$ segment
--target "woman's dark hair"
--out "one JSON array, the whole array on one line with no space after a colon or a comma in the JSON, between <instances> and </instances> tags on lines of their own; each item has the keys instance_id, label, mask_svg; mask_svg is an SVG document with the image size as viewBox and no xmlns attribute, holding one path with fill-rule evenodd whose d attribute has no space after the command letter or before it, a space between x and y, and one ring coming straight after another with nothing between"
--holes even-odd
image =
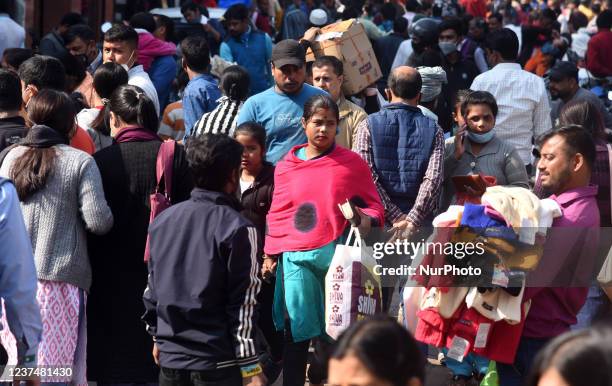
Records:
<instances>
[{"instance_id":1,"label":"woman's dark hair","mask_svg":"<svg viewBox=\"0 0 612 386\"><path fill-rule=\"evenodd\" d=\"M121 118L121 120L127 124L135 124L143 128L151 131L157 133L159 123L157 113L154 105L152 101L140 87L125 84L116 89L111 96L108 106L109 110Z\"/></svg>"},{"instance_id":2,"label":"woman's dark hair","mask_svg":"<svg viewBox=\"0 0 612 386\"><path fill-rule=\"evenodd\" d=\"M232 175L240 166L241 159L243 151L243 146L234 139L224 134L216 134L206 133L202 135L188 138L186 146L187 160L193 177L195 186L199 188L215 191L221 191Z\"/></svg>"},{"instance_id":3,"label":"woman's dark hair","mask_svg":"<svg viewBox=\"0 0 612 386\"><path fill-rule=\"evenodd\" d=\"M612 329L607 325L603 325L566 333L552 340L537 356L528 381L525 385L532 386L537 386L543 374L551 368L555 368L569 386L609 386L612 378Z\"/></svg>"},{"instance_id":4,"label":"woman's dark hair","mask_svg":"<svg viewBox=\"0 0 612 386\"><path fill-rule=\"evenodd\" d=\"M234 139L239 135L246 135L250 136L257 141L257 142L262 148L265 152L266 146L266 133L265 128L261 125L255 122L245 122L237 127L234 132Z\"/></svg>"},{"instance_id":5,"label":"woman's dark hair","mask_svg":"<svg viewBox=\"0 0 612 386\"><path fill-rule=\"evenodd\" d=\"M109 137L110 134L110 116L108 106L108 101L115 90L120 86L128 83L128 75L124 68L118 64L113 62L108 62L100 65L94 74L93 82L94 88L99 97L106 101L103 108L96 117L91 124L91 128Z\"/></svg>"},{"instance_id":6,"label":"woman's dark hair","mask_svg":"<svg viewBox=\"0 0 612 386\"><path fill-rule=\"evenodd\" d=\"M250 77L247 71L242 67L238 65L234 65L226 68L223 72L220 79L220 87L224 95L235 101L244 101L248 98L250 85Z\"/></svg>"},{"instance_id":7,"label":"woman's dark hair","mask_svg":"<svg viewBox=\"0 0 612 386\"><path fill-rule=\"evenodd\" d=\"M422 382L424 378L425 360L414 339L408 331L388 316L376 315L353 324L340 336L331 358L340 360L349 355L357 357L369 371L379 378L389 382L395 386L405 386L411 378L415 377Z\"/></svg>"},{"instance_id":8,"label":"woman's dark hair","mask_svg":"<svg viewBox=\"0 0 612 386\"><path fill-rule=\"evenodd\" d=\"M315 95L308 99L304 106L303 115L304 120L307 121L315 114L318 109L331 109L336 117L337 122L339 122L339 109L336 103L329 96L325 95Z\"/></svg>"},{"instance_id":9,"label":"woman's dark hair","mask_svg":"<svg viewBox=\"0 0 612 386\"><path fill-rule=\"evenodd\" d=\"M498 111L498 106L495 97L490 93L486 91L474 91L469 93L461 105L461 113L463 117L466 117L470 105L486 105L490 108L492 113L494 117L497 117Z\"/></svg>"},{"instance_id":10,"label":"woman's dark hair","mask_svg":"<svg viewBox=\"0 0 612 386\"><path fill-rule=\"evenodd\" d=\"M66 138L65 144L69 143L69 136L75 125L74 121L76 113L73 101L66 93L49 89L43 89L31 99L28 105L28 125L44 125L48 126ZM11 168L10 177L14 183L21 202L44 187L49 176L53 169L55 163L56 153L54 147L40 148L29 147L24 153L15 160Z\"/></svg>"},{"instance_id":11,"label":"woman's dark hair","mask_svg":"<svg viewBox=\"0 0 612 386\"><path fill-rule=\"evenodd\" d=\"M589 101L584 100L582 101L572 101L568 103L561 109L558 125L563 126L575 124L576 125L580 125L590 133L595 139L606 139L603 120L600 111Z\"/></svg>"}]
</instances>

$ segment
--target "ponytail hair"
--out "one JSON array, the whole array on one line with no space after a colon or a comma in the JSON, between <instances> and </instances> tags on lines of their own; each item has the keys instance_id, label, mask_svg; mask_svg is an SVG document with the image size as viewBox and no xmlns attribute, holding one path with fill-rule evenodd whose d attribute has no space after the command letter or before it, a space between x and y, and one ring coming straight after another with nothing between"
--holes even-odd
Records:
<instances>
[{"instance_id":1,"label":"ponytail hair","mask_svg":"<svg viewBox=\"0 0 612 386\"><path fill-rule=\"evenodd\" d=\"M112 62L101 64L95 72L93 79L93 85L96 92L103 102L103 107L91 124L92 129L105 135L110 137L110 116L108 107L109 99L114 91L120 86L128 83L128 75L124 68L119 64Z\"/></svg>"},{"instance_id":2,"label":"ponytail hair","mask_svg":"<svg viewBox=\"0 0 612 386\"><path fill-rule=\"evenodd\" d=\"M232 100L242 102L248 98L250 86L250 77L247 71L242 67L238 65L233 65L226 68L223 72L220 79L220 87L224 95Z\"/></svg>"},{"instance_id":3,"label":"ponytail hair","mask_svg":"<svg viewBox=\"0 0 612 386\"><path fill-rule=\"evenodd\" d=\"M154 104L141 88L133 85L122 85L112 93L108 106L109 110L121 118L126 124L139 126L147 130L157 133L159 123L157 113Z\"/></svg>"}]
</instances>

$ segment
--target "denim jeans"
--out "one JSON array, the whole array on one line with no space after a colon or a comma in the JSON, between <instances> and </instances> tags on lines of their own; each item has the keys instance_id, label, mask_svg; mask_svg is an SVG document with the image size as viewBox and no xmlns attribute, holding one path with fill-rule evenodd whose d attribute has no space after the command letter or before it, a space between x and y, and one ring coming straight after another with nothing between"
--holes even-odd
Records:
<instances>
[{"instance_id":1,"label":"denim jeans","mask_svg":"<svg viewBox=\"0 0 612 386\"><path fill-rule=\"evenodd\" d=\"M238 367L234 367L223 369L211 370L203 371L170 369L161 367L159 377L159 386L242 386L242 377Z\"/></svg>"},{"instance_id":2,"label":"denim jeans","mask_svg":"<svg viewBox=\"0 0 612 386\"><path fill-rule=\"evenodd\" d=\"M551 339L542 339L522 337L513 364L509 364L497 363L497 369L500 386L521 386L529 374L535 358L538 353Z\"/></svg>"}]
</instances>

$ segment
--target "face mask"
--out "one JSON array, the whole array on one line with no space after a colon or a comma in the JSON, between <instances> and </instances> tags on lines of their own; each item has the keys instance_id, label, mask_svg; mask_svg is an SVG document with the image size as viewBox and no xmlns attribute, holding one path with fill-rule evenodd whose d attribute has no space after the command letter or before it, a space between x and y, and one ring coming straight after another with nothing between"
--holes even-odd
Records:
<instances>
[{"instance_id":1,"label":"face mask","mask_svg":"<svg viewBox=\"0 0 612 386\"><path fill-rule=\"evenodd\" d=\"M128 60L125 64L121 64L121 67L127 72L129 72L130 68L129 64L133 56L135 51L132 51L132 53L128 59Z\"/></svg>"},{"instance_id":2,"label":"face mask","mask_svg":"<svg viewBox=\"0 0 612 386\"><path fill-rule=\"evenodd\" d=\"M412 47L414 52L418 54L422 53L425 49L425 44L421 42L417 43L416 44L414 40L411 43Z\"/></svg>"},{"instance_id":3,"label":"face mask","mask_svg":"<svg viewBox=\"0 0 612 386\"><path fill-rule=\"evenodd\" d=\"M443 54L444 55L446 56L452 53L457 51L457 44L454 42L439 42L438 46Z\"/></svg>"},{"instance_id":4,"label":"face mask","mask_svg":"<svg viewBox=\"0 0 612 386\"><path fill-rule=\"evenodd\" d=\"M482 133L477 133L470 131L468 131L468 138L472 141L476 143L483 144L488 142L492 140L494 136L495 135L493 130L488 131L490 132Z\"/></svg>"},{"instance_id":5,"label":"face mask","mask_svg":"<svg viewBox=\"0 0 612 386\"><path fill-rule=\"evenodd\" d=\"M88 59L87 55L83 54L77 54L79 55L75 55L75 58L83 64L83 65L88 66Z\"/></svg>"}]
</instances>

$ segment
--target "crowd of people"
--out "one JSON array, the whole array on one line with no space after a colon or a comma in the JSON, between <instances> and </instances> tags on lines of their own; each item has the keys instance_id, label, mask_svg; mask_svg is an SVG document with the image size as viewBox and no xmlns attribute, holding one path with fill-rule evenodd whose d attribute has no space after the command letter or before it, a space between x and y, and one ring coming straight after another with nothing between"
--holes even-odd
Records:
<instances>
[{"instance_id":1,"label":"crowd of people","mask_svg":"<svg viewBox=\"0 0 612 386\"><path fill-rule=\"evenodd\" d=\"M25 48L25 32L7 15L9 1L0 1L0 292L3 302L0 338L6 364L30 367L71 366L71 378L42 380L61 384L260 385L272 384L282 377L282 385L434 385L425 377L435 356L450 372L441 385L472 385L489 378L487 385L607 385L612 377L612 262L599 244L600 228L611 227L612 116L608 91L612 80L612 3L598 0L537 1L473 0L306 0L259 0L229 6L220 21L210 17L203 2L184 1L180 10L194 32L179 38L172 19L143 10L103 30L102 42L80 14L69 13L35 47ZM411 311L403 302L399 320L381 314L352 324L336 342L326 334L325 278L337 245L343 245L352 226L365 235L373 228L387 228L391 238L412 240L452 208L481 198L468 186L457 185L455 178L480 175L488 186L514 189L516 200L548 198L559 211L548 227L577 229L561 239L552 232L543 247L537 273L551 278L583 265L599 272L598 280L579 286L531 286L520 293L526 308L513 330L514 348L509 360L493 362L485 355L457 356L404 326ZM356 95L344 94L344 58L320 55L307 63L307 53L327 25L352 18L364 26L383 76ZM402 279L382 289L383 312L395 310ZM494 325L490 340L503 351L507 334ZM477 341L481 330L473 320L465 322ZM351 213L338 209L348 199Z\"/></svg>"}]
</instances>

